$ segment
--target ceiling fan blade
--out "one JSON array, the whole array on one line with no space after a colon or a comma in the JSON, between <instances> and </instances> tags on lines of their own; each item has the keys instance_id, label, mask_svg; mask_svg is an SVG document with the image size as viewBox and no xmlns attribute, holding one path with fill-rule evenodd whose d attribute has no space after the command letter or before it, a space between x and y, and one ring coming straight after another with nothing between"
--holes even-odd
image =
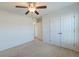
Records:
<instances>
[{"instance_id":1,"label":"ceiling fan blade","mask_svg":"<svg viewBox=\"0 0 79 59\"><path fill-rule=\"evenodd\" d=\"M26 15L31 11L28 11L24 14Z\"/></svg>"},{"instance_id":2,"label":"ceiling fan blade","mask_svg":"<svg viewBox=\"0 0 79 59\"><path fill-rule=\"evenodd\" d=\"M40 14L36 11L34 12L38 15Z\"/></svg>"},{"instance_id":3,"label":"ceiling fan blade","mask_svg":"<svg viewBox=\"0 0 79 59\"><path fill-rule=\"evenodd\" d=\"M35 8L39 9L43 9L48 7L46 6L38 6Z\"/></svg>"},{"instance_id":4,"label":"ceiling fan blade","mask_svg":"<svg viewBox=\"0 0 79 59\"><path fill-rule=\"evenodd\" d=\"M16 6L16 8L27 8L29 7L23 6Z\"/></svg>"}]
</instances>

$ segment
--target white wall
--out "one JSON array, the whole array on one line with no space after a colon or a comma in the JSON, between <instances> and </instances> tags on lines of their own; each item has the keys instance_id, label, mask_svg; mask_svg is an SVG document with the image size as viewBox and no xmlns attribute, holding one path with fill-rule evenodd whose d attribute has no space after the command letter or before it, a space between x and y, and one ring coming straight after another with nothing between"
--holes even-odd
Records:
<instances>
[{"instance_id":1,"label":"white wall","mask_svg":"<svg viewBox=\"0 0 79 59\"><path fill-rule=\"evenodd\" d=\"M33 40L34 36L34 30L33 25L33 21L31 17L24 16L10 13L8 12L0 11L0 51L13 47L14 47L21 44L28 42Z\"/></svg>"}]
</instances>

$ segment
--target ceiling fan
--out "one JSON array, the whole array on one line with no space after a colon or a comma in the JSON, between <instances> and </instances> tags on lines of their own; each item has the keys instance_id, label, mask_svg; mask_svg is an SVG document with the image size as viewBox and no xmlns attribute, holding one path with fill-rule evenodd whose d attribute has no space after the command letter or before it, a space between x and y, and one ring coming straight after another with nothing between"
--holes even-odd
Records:
<instances>
[{"instance_id":1,"label":"ceiling fan","mask_svg":"<svg viewBox=\"0 0 79 59\"><path fill-rule=\"evenodd\" d=\"M24 14L26 15L30 12L35 13L38 15L39 15L39 11L38 13L37 9L44 9L48 7L44 5L40 6L36 6L36 3L34 2L28 2L28 6L16 6L16 8L27 8L28 11Z\"/></svg>"}]
</instances>

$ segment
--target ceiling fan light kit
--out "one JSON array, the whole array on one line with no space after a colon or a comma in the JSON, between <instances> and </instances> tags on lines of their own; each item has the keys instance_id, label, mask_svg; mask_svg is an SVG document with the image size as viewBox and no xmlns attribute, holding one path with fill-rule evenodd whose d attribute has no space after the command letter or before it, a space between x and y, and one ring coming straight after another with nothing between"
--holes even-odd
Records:
<instances>
[{"instance_id":1,"label":"ceiling fan light kit","mask_svg":"<svg viewBox=\"0 0 79 59\"><path fill-rule=\"evenodd\" d=\"M30 2L29 1L28 6L16 6L16 8L27 8L28 10L25 14L26 16L29 12L36 13L38 15L39 15L39 11L38 13L37 9L44 9L48 7L46 6L36 6L36 3L32 2Z\"/></svg>"},{"instance_id":2,"label":"ceiling fan light kit","mask_svg":"<svg viewBox=\"0 0 79 59\"><path fill-rule=\"evenodd\" d=\"M27 9L31 12L33 12L37 9L35 8L29 8Z\"/></svg>"}]
</instances>

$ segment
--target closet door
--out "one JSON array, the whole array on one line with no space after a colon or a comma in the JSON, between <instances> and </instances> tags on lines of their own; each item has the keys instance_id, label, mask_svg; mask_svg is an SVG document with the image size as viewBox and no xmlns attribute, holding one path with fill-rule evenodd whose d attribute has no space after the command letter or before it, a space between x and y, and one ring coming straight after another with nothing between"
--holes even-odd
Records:
<instances>
[{"instance_id":1,"label":"closet door","mask_svg":"<svg viewBox=\"0 0 79 59\"><path fill-rule=\"evenodd\" d=\"M73 49L74 47L75 42L73 41L75 41L74 34L74 18L73 14L67 14L62 16L61 17L61 27L62 37L61 41L62 43L62 47Z\"/></svg>"},{"instance_id":2,"label":"closet door","mask_svg":"<svg viewBox=\"0 0 79 59\"><path fill-rule=\"evenodd\" d=\"M75 45L76 51L79 51L79 12L78 10L75 14Z\"/></svg>"},{"instance_id":3,"label":"closet door","mask_svg":"<svg viewBox=\"0 0 79 59\"><path fill-rule=\"evenodd\" d=\"M51 33L50 31L51 35L51 42L52 44L60 46L60 40L61 42L60 38L61 40L60 35L61 34L60 27L60 16L53 16L52 18L51 16L51 20L50 23L51 21L50 25L51 23L50 29L51 27Z\"/></svg>"},{"instance_id":4,"label":"closet door","mask_svg":"<svg viewBox=\"0 0 79 59\"><path fill-rule=\"evenodd\" d=\"M49 43L50 41L50 31L49 33L50 30L49 21L50 23L49 18L50 17L46 16L45 17L44 16L42 20L43 28L43 41Z\"/></svg>"}]
</instances>

